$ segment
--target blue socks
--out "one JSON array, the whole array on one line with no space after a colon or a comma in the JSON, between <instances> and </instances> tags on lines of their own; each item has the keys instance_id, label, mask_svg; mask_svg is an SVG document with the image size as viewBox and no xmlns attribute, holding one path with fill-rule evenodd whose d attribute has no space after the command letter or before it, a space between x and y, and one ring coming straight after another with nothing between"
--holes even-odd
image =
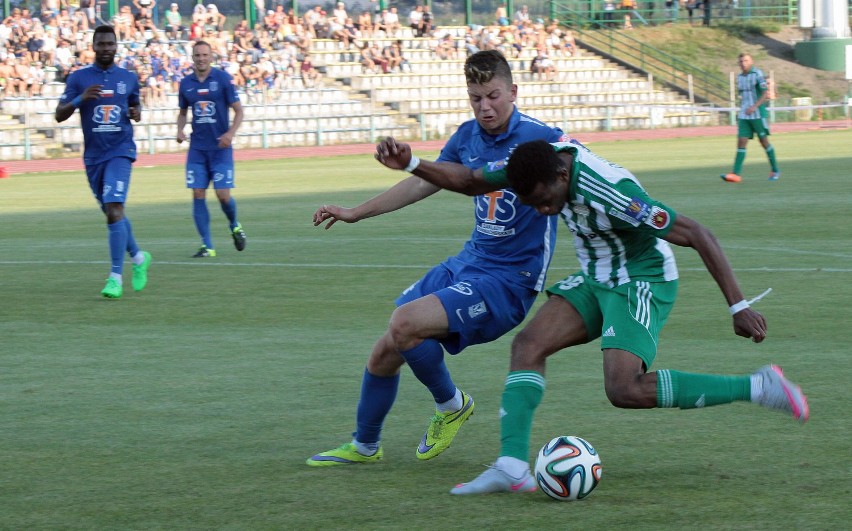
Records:
<instances>
[{"instance_id":1,"label":"blue socks","mask_svg":"<svg viewBox=\"0 0 852 531\"><path fill-rule=\"evenodd\" d=\"M198 233L202 240L203 245L209 249L213 249L212 241L210 233L210 214L206 203L206 199L197 199L193 198L193 217ZM232 196L227 203L220 202L221 209L228 219L231 231L238 225L237 218L237 208L235 199Z\"/></svg>"},{"instance_id":2,"label":"blue socks","mask_svg":"<svg viewBox=\"0 0 852 531\"><path fill-rule=\"evenodd\" d=\"M140 251L133 234L132 227L131 223L129 219L125 217L124 221L126 225L127 237L127 244L126 249L128 253L131 258L135 257Z\"/></svg>"},{"instance_id":3,"label":"blue socks","mask_svg":"<svg viewBox=\"0 0 852 531\"><path fill-rule=\"evenodd\" d=\"M129 236L129 224L126 219L121 219L120 221L107 225L108 231L108 240L110 252L111 264L111 273L121 275L123 270L124 253L127 249Z\"/></svg>"},{"instance_id":4,"label":"blue socks","mask_svg":"<svg viewBox=\"0 0 852 531\"><path fill-rule=\"evenodd\" d=\"M203 245L208 248L213 248L210 233L210 218L208 209L206 203L206 199L193 199L193 217L198 233L202 240Z\"/></svg>"},{"instance_id":5,"label":"blue socks","mask_svg":"<svg viewBox=\"0 0 852 531\"><path fill-rule=\"evenodd\" d=\"M436 339L426 339L416 347L400 353L410 367L416 378L429 389L437 403L447 402L455 396L456 388L454 384L444 361L444 352L442 347Z\"/></svg>"},{"instance_id":6,"label":"blue socks","mask_svg":"<svg viewBox=\"0 0 852 531\"><path fill-rule=\"evenodd\" d=\"M229 222L229 226L232 231L237 225L237 210L235 198L231 197L228 203L220 202L221 209L225 214Z\"/></svg>"},{"instance_id":7,"label":"blue socks","mask_svg":"<svg viewBox=\"0 0 852 531\"><path fill-rule=\"evenodd\" d=\"M378 443L384 419L391 409L397 395L400 378L399 374L389 377L374 376L365 369L361 389L361 394L357 410L357 427L354 436L359 443Z\"/></svg>"}]
</instances>

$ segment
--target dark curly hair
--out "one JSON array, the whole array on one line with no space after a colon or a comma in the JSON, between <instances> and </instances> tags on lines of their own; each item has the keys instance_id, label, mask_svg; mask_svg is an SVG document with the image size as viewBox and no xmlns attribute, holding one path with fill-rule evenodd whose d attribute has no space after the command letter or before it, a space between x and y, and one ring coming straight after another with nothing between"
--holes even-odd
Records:
<instances>
[{"instance_id":1,"label":"dark curly hair","mask_svg":"<svg viewBox=\"0 0 852 531\"><path fill-rule=\"evenodd\" d=\"M518 145L514 150L509 158L506 168L506 177L511 187L522 196L529 195L539 183L549 185L555 181L559 172L566 168L566 164L558 155L551 144L544 140L536 140Z\"/></svg>"}]
</instances>

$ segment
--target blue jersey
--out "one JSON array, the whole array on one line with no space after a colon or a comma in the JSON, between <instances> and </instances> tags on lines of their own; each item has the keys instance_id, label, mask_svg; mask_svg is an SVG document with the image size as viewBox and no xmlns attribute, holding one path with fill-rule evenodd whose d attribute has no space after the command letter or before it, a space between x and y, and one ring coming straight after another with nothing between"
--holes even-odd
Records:
<instances>
[{"instance_id":1,"label":"blue jersey","mask_svg":"<svg viewBox=\"0 0 852 531\"><path fill-rule=\"evenodd\" d=\"M184 110L192 107L192 132L190 138L191 149L210 150L220 149L218 145L218 138L227 132L230 126L229 114L231 105L239 101L232 76L223 70L211 67L209 74L203 82L199 81L197 76L194 72L181 80L179 91L179 109Z\"/></svg>"},{"instance_id":2,"label":"blue jersey","mask_svg":"<svg viewBox=\"0 0 852 531\"><path fill-rule=\"evenodd\" d=\"M551 260L556 240L556 216L542 216L534 208L521 204L517 194L509 188L473 197L475 225L471 236L460 253L449 261L458 260L463 263L480 267L489 274L499 275L514 283L539 291L544 288L546 272ZM515 108L506 132L495 136L485 132L474 119L463 123L442 150L437 160L460 163L472 169L478 169L489 161L506 159L517 145L534 140L545 140L549 142L567 141L567 134L521 113Z\"/></svg>"},{"instance_id":3,"label":"blue jersey","mask_svg":"<svg viewBox=\"0 0 852 531\"><path fill-rule=\"evenodd\" d=\"M89 86L98 84L103 86L100 98L82 102L79 108L84 137L84 161L86 165L97 164L118 156L127 157L135 161L136 155L136 145L133 139L133 129L128 116L128 108L140 105L138 77L125 69L114 65L105 70L93 64L74 72L67 78L65 90L60 99L61 103L66 103L83 94Z\"/></svg>"}]
</instances>

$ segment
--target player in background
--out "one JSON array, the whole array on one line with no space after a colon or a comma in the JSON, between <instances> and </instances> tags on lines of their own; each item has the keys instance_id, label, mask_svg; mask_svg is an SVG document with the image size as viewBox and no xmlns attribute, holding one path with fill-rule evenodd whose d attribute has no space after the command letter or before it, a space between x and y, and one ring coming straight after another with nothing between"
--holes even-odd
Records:
<instances>
[{"instance_id":1,"label":"player in background","mask_svg":"<svg viewBox=\"0 0 852 531\"><path fill-rule=\"evenodd\" d=\"M231 190L234 186L234 163L232 142L243 120L243 110L231 75L223 70L212 67L212 48L207 42L199 40L194 43L192 55L195 71L180 81L179 88L179 112L177 120L177 142L181 143L187 139L184 129L187 123L187 110L192 107L192 130L186 165L186 187L192 189L193 199L193 219L203 244L192 257L200 258L217 256L210 233L210 216L206 202L206 191L211 181L222 210L229 221L229 229L237 251L244 250L247 242L246 235L237 217L237 207L235 199L231 195ZM233 122L229 124L229 108L234 110Z\"/></svg>"},{"instance_id":2,"label":"player in background","mask_svg":"<svg viewBox=\"0 0 852 531\"><path fill-rule=\"evenodd\" d=\"M474 399L455 386L444 360L444 351L455 355L469 346L495 340L521 323L543 286L555 243L555 218L520 204L514 190L495 188L492 192L473 197L474 229L461 252L431 269L424 276L401 293L387 329L373 347L364 372L353 440L335 449L317 454L306 460L309 466L328 466L378 462L383 456L380 438L384 421L396 398L402 366L407 363L417 379L432 392L437 409L416 451L416 458L426 460L437 456L449 446L459 429L474 411ZM505 158L518 144L535 139L554 141L565 138L562 132L520 113L514 106L517 92L507 60L497 51L482 51L469 56L464 66L469 99L475 118L462 124L443 148L438 160L455 162L473 171L491 158ZM325 204L314 213L314 224L328 228L338 221L351 223L397 210L435 194L440 188L412 175L381 194L352 209Z\"/></svg>"},{"instance_id":3,"label":"player in background","mask_svg":"<svg viewBox=\"0 0 852 531\"><path fill-rule=\"evenodd\" d=\"M575 251L582 269L546 290L549 297L512 343L510 370L506 380L501 407L501 454L493 466L469 483L458 484L451 494L475 494L497 492L531 492L537 488L529 467L529 440L533 415L544 393L546 358L562 349L601 338L605 392L613 406L632 409L663 408L693 409L741 401L750 401L790 414L803 423L809 416L807 398L773 365L766 365L752 374L730 376L690 373L672 370L648 371L655 359L660 332L674 304L678 285L678 272L669 243L695 249L725 297L733 320L734 333L758 343L765 339L767 327L763 315L751 309L718 242L707 228L649 196L632 173L574 143L549 144L539 140L519 145L507 160L490 163L483 172L453 164L421 162L411 154L410 146L387 139L377 146L376 158L390 168L402 168L442 188L479 194L511 185L523 203L546 215L560 214L574 238Z\"/></svg>"},{"instance_id":4,"label":"player in background","mask_svg":"<svg viewBox=\"0 0 852 531\"><path fill-rule=\"evenodd\" d=\"M107 298L120 298L123 293L122 275L125 250L133 261L132 287L138 292L146 287L151 258L150 253L140 250L135 240L130 220L125 216L124 204L129 192L132 164L136 159L136 145L133 138L133 127L129 120L139 122L142 117L138 79L136 75L114 64L117 47L116 33L111 26L103 25L96 28L93 37L94 63L72 73L66 81L66 87L55 110L55 120L60 123L71 117L75 110L79 109L84 138L84 162L90 187L103 212L106 216L111 263L111 270L101 294Z\"/></svg>"},{"instance_id":5,"label":"player in background","mask_svg":"<svg viewBox=\"0 0 852 531\"><path fill-rule=\"evenodd\" d=\"M767 155L771 169L768 180L777 181L781 175L777 162L774 148L769 142L768 138L770 134L766 105L771 96L770 88L762 71L754 66L752 57L748 54L742 53L737 57L742 72L737 75L737 87L741 100L741 104L738 116L738 126L737 151L732 172L720 176L725 182L742 182L741 172L746 155L746 147L749 140L756 134Z\"/></svg>"}]
</instances>

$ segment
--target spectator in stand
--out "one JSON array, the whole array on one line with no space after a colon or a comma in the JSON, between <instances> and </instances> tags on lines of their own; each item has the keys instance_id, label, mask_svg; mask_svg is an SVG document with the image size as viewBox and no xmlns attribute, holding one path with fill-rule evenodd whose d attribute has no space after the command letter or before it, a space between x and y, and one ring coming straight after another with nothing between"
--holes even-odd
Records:
<instances>
[{"instance_id":1,"label":"spectator in stand","mask_svg":"<svg viewBox=\"0 0 852 531\"><path fill-rule=\"evenodd\" d=\"M154 8L155 8L157 4L156 0L133 0L133 5L136 9L137 14L144 9L151 16L153 21Z\"/></svg>"},{"instance_id":2,"label":"spectator in stand","mask_svg":"<svg viewBox=\"0 0 852 531\"><path fill-rule=\"evenodd\" d=\"M276 71L274 63L271 60L269 53L265 52L261 55L261 58L257 65L261 75L261 86L265 92L275 88L275 79Z\"/></svg>"},{"instance_id":3,"label":"spectator in stand","mask_svg":"<svg viewBox=\"0 0 852 531\"><path fill-rule=\"evenodd\" d=\"M300 66L300 73L304 87L309 88L315 87L320 78L320 74L313 65L310 54L305 54Z\"/></svg>"},{"instance_id":4,"label":"spectator in stand","mask_svg":"<svg viewBox=\"0 0 852 531\"><path fill-rule=\"evenodd\" d=\"M241 37L245 37L247 33L251 31L251 27L246 19L241 19L233 29L234 37L237 38Z\"/></svg>"},{"instance_id":5,"label":"spectator in stand","mask_svg":"<svg viewBox=\"0 0 852 531\"><path fill-rule=\"evenodd\" d=\"M207 7L207 18L205 22L205 29L209 29L211 28L217 31L224 30L227 21L227 17L219 11L216 5L211 3Z\"/></svg>"},{"instance_id":6,"label":"spectator in stand","mask_svg":"<svg viewBox=\"0 0 852 531\"><path fill-rule=\"evenodd\" d=\"M166 82L162 73L154 75L154 73L148 77L149 99L149 105L152 107L161 107L166 105Z\"/></svg>"},{"instance_id":7,"label":"spectator in stand","mask_svg":"<svg viewBox=\"0 0 852 531\"><path fill-rule=\"evenodd\" d=\"M442 60L455 59L457 58L457 51L455 41L452 34L447 33L439 40L434 51L437 57Z\"/></svg>"},{"instance_id":8,"label":"spectator in stand","mask_svg":"<svg viewBox=\"0 0 852 531\"><path fill-rule=\"evenodd\" d=\"M498 6L495 11L495 23L499 26L508 26L509 24L508 14L506 2L501 2Z\"/></svg>"},{"instance_id":9,"label":"spectator in stand","mask_svg":"<svg viewBox=\"0 0 852 531\"><path fill-rule=\"evenodd\" d=\"M554 63L547 53L546 47L542 45L539 45L536 56L531 63L531 72L534 78L544 81L554 81L556 74L556 68Z\"/></svg>"},{"instance_id":10,"label":"spectator in stand","mask_svg":"<svg viewBox=\"0 0 852 531\"><path fill-rule=\"evenodd\" d=\"M267 10L265 16L262 18L263 22L263 28L268 32L274 33L278 28L279 24L278 20L275 15L275 10Z\"/></svg>"},{"instance_id":11,"label":"spectator in stand","mask_svg":"<svg viewBox=\"0 0 852 531\"><path fill-rule=\"evenodd\" d=\"M235 84L238 89L244 89L245 85L245 80L242 75L240 54L233 48L228 57L227 61L223 63L222 68L231 75L234 80Z\"/></svg>"},{"instance_id":12,"label":"spectator in stand","mask_svg":"<svg viewBox=\"0 0 852 531\"><path fill-rule=\"evenodd\" d=\"M383 17L383 23L387 37L396 37L401 29L401 25L396 7L391 7L387 13Z\"/></svg>"},{"instance_id":13,"label":"spectator in stand","mask_svg":"<svg viewBox=\"0 0 852 531\"><path fill-rule=\"evenodd\" d=\"M336 18L332 17L327 19L328 25L328 37L333 40L346 44L348 49L348 38L345 34L344 25L338 23Z\"/></svg>"},{"instance_id":14,"label":"spectator in stand","mask_svg":"<svg viewBox=\"0 0 852 531\"><path fill-rule=\"evenodd\" d=\"M470 25L466 26L465 31L464 39L466 52L468 56L472 55L480 50L478 46L479 42L479 30L475 30L474 28L479 26Z\"/></svg>"},{"instance_id":15,"label":"spectator in stand","mask_svg":"<svg viewBox=\"0 0 852 531\"><path fill-rule=\"evenodd\" d=\"M433 31L435 30L433 13L432 15L430 4L427 3L423 5L423 18L422 16L423 26L422 30L424 36L428 36L432 35Z\"/></svg>"},{"instance_id":16,"label":"spectator in stand","mask_svg":"<svg viewBox=\"0 0 852 531\"><path fill-rule=\"evenodd\" d=\"M42 61L35 61L30 65L29 92L29 97L40 96L46 79L46 75Z\"/></svg>"},{"instance_id":17,"label":"spectator in stand","mask_svg":"<svg viewBox=\"0 0 852 531\"><path fill-rule=\"evenodd\" d=\"M15 62L14 68L15 70L15 79L18 89L18 94L21 96L33 96L33 79L30 67L30 62L28 56L24 56Z\"/></svg>"},{"instance_id":18,"label":"spectator in stand","mask_svg":"<svg viewBox=\"0 0 852 531\"><path fill-rule=\"evenodd\" d=\"M359 16L356 23L356 27L359 31L361 36L367 39L371 38L374 30L374 25L369 10L364 10Z\"/></svg>"},{"instance_id":19,"label":"spectator in stand","mask_svg":"<svg viewBox=\"0 0 852 531\"><path fill-rule=\"evenodd\" d=\"M376 32L380 32L379 38L387 35L387 29L385 21L385 18L388 12L386 7L376 14L374 21L374 28Z\"/></svg>"},{"instance_id":20,"label":"spectator in stand","mask_svg":"<svg viewBox=\"0 0 852 531\"><path fill-rule=\"evenodd\" d=\"M13 55L8 55L0 68L0 77L4 82L4 97L16 97L20 95L19 89L21 84L17 78L16 66L17 62Z\"/></svg>"},{"instance_id":21,"label":"spectator in stand","mask_svg":"<svg viewBox=\"0 0 852 531\"><path fill-rule=\"evenodd\" d=\"M83 66L93 64L95 60L95 53L91 42L87 42L86 49L78 51L78 59L79 63Z\"/></svg>"},{"instance_id":22,"label":"spectator in stand","mask_svg":"<svg viewBox=\"0 0 852 531\"><path fill-rule=\"evenodd\" d=\"M113 19L113 26L119 41L126 41L133 40L135 36L135 22L129 6L122 6L119 11Z\"/></svg>"},{"instance_id":23,"label":"spectator in stand","mask_svg":"<svg viewBox=\"0 0 852 531\"><path fill-rule=\"evenodd\" d=\"M580 55L579 49L577 47L575 39L573 33L570 29L563 30L563 49L571 56L575 56L579 57Z\"/></svg>"},{"instance_id":24,"label":"spectator in stand","mask_svg":"<svg viewBox=\"0 0 852 531\"><path fill-rule=\"evenodd\" d=\"M57 81L61 81L64 82L68 74L69 74L74 61L74 55L69 43L63 40L59 42L55 53L53 65L57 70Z\"/></svg>"},{"instance_id":25,"label":"spectator in stand","mask_svg":"<svg viewBox=\"0 0 852 531\"><path fill-rule=\"evenodd\" d=\"M44 45L43 31L40 29L29 33L28 36L29 37L26 43L26 57L29 62L40 61L41 59L42 48Z\"/></svg>"},{"instance_id":26,"label":"spectator in stand","mask_svg":"<svg viewBox=\"0 0 852 531\"><path fill-rule=\"evenodd\" d=\"M147 40L156 36L158 30L155 25L151 14L147 8L143 7L134 15L136 32L143 35L142 39ZM137 34L137 39L139 38Z\"/></svg>"},{"instance_id":27,"label":"spectator in stand","mask_svg":"<svg viewBox=\"0 0 852 531\"><path fill-rule=\"evenodd\" d=\"M276 31L282 25L290 22L287 13L285 12L283 4L278 4L275 8L273 15L275 26Z\"/></svg>"},{"instance_id":28,"label":"spectator in stand","mask_svg":"<svg viewBox=\"0 0 852 531\"><path fill-rule=\"evenodd\" d=\"M169 11L165 14L166 22L166 27L165 25L166 32L170 39L175 40L182 39L186 28L183 24L181 15L179 9L179 5L176 3L171 3Z\"/></svg>"},{"instance_id":29,"label":"spectator in stand","mask_svg":"<svg viewBox=\"0 0 852 531\"><path fill-rule=\"evenodd\" d=\"M336 2L335 8L332 12L332 19L342 26L345 25L347 19L350 18L347 13L344 2Z\"/></svg>"},{"instance_id":30,"label":"spectator in stand","mask_svg":"<svg viewBox=\"0 0 852 531\"><path fill-rule=\"evenodd\" d=\"M498 35L501 42L500 48L505 57L519 58L524 48L519 44L517 34L518 34L518 30L516 26L508 25L510 26L501 26L501 33Z\"/></svg>"},{"instance_id":31,"label":"spectator in stand","mask_svg":"<svg viewBox=\"0 0 852 531\"><path fill-rule=\"evenodd\" d=\"M405 61L402 54L402 40L398 40L383 48L383 56L387 63L387 68L389 72L400 72Z\"/></svg>"},{"instance_id":32,"label":"spectator in stand","mask_svg":"<svg viewBox=\"0 0 852 531\"><path fill-rule=\"evenodd\" d=\"M75 12L76 13L82 12L85 16L87 20L87 27L94 26L96 21L95 18L95 0L79 0L80 9Z\"/></svg>"},{"instance_id":33,"label":"spectator in stand","mask_svg":"<svg viewBox=\"0 0 852 531\"><path fill-rule=\"evenodd\" d=\"M205 33L204 27L204 23L202 21L193 19L189 29L189 34L188 36L190 41L198 40L203 38Z\"/></svg>"},{"instance_id":34,"label":"spectator in stand","mask_svg":"<svg viewBox=\"0 0 852 531\"><path fill-rule=\"evenodd\" d=\"M259 89L261 76L260 71L253 62L251 56L245 56L242 64L240 68L240 72L245 82L245 92L247 96L251 98Z\"/></svg>"},{"instance_id":35,"label":"spectator in stand","mask_svg":"<svg viewBox=\"0 0 852 531\"><path fill-rule=\"evenodd\" d=\"M412 29L414 37L418 38L423 37L423 5L416 5L410 12L408 16L409 22L409 27Z\"/></svg>"},{"instance_id":36,"label":"spectator in stand","mask_svg":"<svg viewBox=\"0 0 852 531\"><path fill-rule=\"evenodd\" d=\"M204 5L199 3L194 6L191 18L192 23L199 23L203 26L206 23L208 15L207 14L207 10Z\"/></svg>"},{"instance_id":37,"label":"spectator in stand","mask_svg":"<svg viewBox=\"0 0 852 531\"><path fill-rule=\"evenodd\" d=\"M514 13L514 19L515 25L519 27L523 25L527 22L531 22L528 6L526 5L522 5L519 10Z\"/></svg>"},{"instance_id":38,"label":"spectator in stand","mask_svg":"<svg viewBox=\"0 0 852 531\"><path fill-rule=\"evenodd\" d=\"M320 23L322 9L320 5L316 5L313 9L307 11L304 15L304 25L306 29L310 32L313 38L320 38L316 31L317 27Z\"/></svg>"}]
</instances>

